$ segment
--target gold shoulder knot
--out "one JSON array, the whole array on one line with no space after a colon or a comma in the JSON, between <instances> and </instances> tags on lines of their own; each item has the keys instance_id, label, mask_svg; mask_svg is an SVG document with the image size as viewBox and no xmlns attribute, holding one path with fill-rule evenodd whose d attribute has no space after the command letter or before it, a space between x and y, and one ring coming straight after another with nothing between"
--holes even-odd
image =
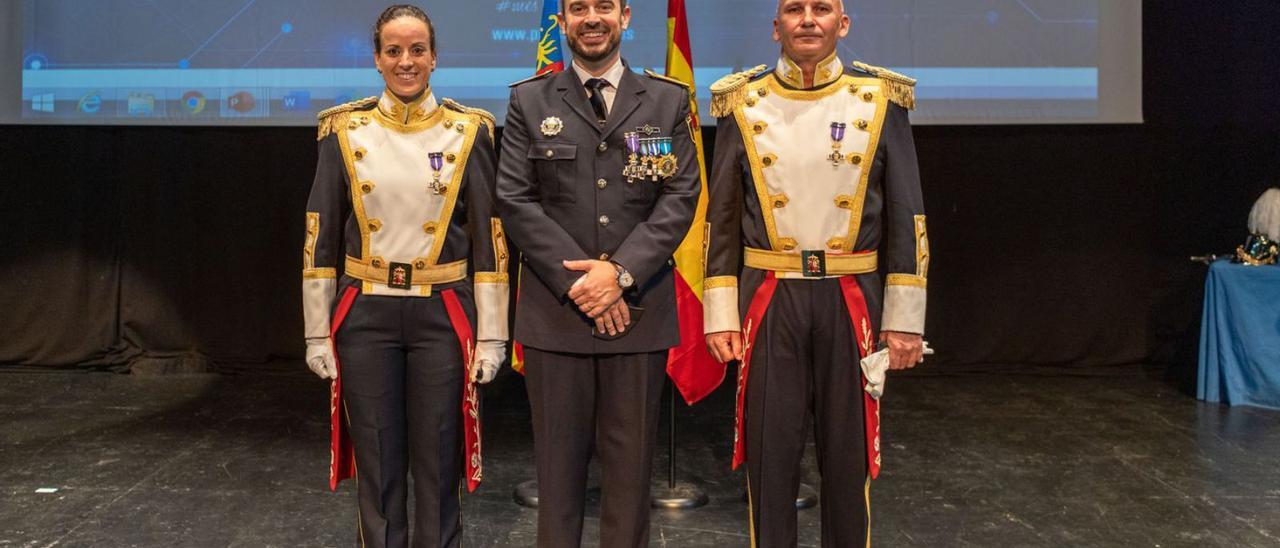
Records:
<instances>
[{"instance_id":1,"label":"gold shoulder knot","mask_svg":"<svg viewBox=\"0 0 1280 548\"><path fill-rule=\"evenodd\" d=\"M376 95L332 107L317 114L318 124L318 134L317 139L321 140L347 124L349 119L349 113L356 110L365 110L376 104L379 99Z\"/></svg>"},{"instance_id":2,"label":"gold shoulder knot","mask_svg":"<svg viewBox=\"0 0 1280 548\"><path fill-rule=\"evenodd\" d=\"M866 64L855 60L853 67L876 76L884 82L886 95L891 101L906 109L911 110L915 109L915 95L914 90L917 80L885 68Z\"/></svg>"},{"instance_id":3,"label":"gold shoulder knot","mask_svg":"<svg viewBox=\"0 0 1280 548\"><path fill-rule=\"evenodd\" d=\"M727 75L711 85L710 90L712 94L711 107L711 114L718 118L730 115L735 107L745 99L746 91L746 86L752 79L766 70L766 65L760 65L745 71Z\"/></svg>"},{"instance_id":4,"label":"gold shoulder knot","mask_svg":"<svg viewBox=\"0 0 1280 548\"><path fill-rule=\"evenodd\" d=\"M553 73L551 71L547 71L540 74L537 74L528 78L517 81L510 84L509 83L509 87L515 87L525 83L535 81L543 78L548 76Z\"/></svg>"},{"instance_id":5,"label":"gold shoulder knot","mask_svg":"<svg viewBox=\"0 0 1280 548\"><path fill-rule=\"evenodd\" d=\"M467 107L449 98L444 98L442 101L443 106L451 110L468 115L478 117L479 121L487 125L491 141L494 137L494 129L496 126L496 117L491 113L485 110L477 108Z\"/></svg>"}]
</instances>

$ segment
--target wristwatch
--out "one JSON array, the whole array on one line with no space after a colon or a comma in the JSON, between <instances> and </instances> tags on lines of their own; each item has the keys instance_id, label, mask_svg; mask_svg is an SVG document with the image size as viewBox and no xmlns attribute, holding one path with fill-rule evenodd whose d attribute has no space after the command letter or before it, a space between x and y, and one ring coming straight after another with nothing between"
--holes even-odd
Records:
<instances>
[{"instance_id":1,"label":"wristwatch","mask_svg":"<svg viewBox=\"0 0 1280 548\"><path fill-rule=\"evenodd\" d=\"M617 276L616 281L620 288L624 290L630 289L635 283L634 277L621 265L615 262L611 263L614 265L617 271Z\"/></svg>"}]
</instances>

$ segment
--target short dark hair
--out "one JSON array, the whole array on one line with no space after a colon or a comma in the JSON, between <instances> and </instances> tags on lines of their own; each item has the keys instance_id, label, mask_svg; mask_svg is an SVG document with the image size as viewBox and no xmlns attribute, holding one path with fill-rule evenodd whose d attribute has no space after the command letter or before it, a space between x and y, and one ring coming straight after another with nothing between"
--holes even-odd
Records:
<instances>
[{"instance_id":1,"label":"short dark hair","mask_svg":"<svg viewBox=\"0 0 1280 548\"><path fill-rule=\"evenodd\" d=\"M567 2L568 0L560 0L560 8L562 13L565 11ZM621 8L625 8L627 5L627 0L616 0Z\"/></svg>"},{"instance_id":2,"label":"short dark hair","mask_svg":"<svg viewBox=\"0 0 1280 548\"><path fill-rule=\"evenodd\" d=\"M401 17L411 17L422 21L427 25L429 33L429 48L432 53L436 53L436 33L432 21L425 11L415 6L407 4L396 4L385 9L376 21L373 31L374 52L380 54L382 43L380 33L383 27L388 23Z\"/></svg>"}]
</instances>

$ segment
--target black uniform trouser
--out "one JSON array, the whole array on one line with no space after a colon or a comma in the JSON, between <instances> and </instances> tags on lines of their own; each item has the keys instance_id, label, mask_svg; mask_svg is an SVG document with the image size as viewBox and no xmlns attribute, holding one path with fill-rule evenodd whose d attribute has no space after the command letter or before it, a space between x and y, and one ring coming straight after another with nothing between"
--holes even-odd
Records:
<instances>
[{"instance_id":1,"label":"black uniform trouser","mask_svg":"<svg viewBox=\"0 0 1280 548\"><path fill-rule=\"evenodd\" d=\"M578 548L581 544L588 465L594 446L601 466L601 509L600 546L610 548L637 548L648 547L652 459L668 352L609 355L577 355L548 352L526 347L524 356L527 387L532 409L539 501L537 545L542 548Z\"/></svg>"},{"instance_id":2,"label":"black uniform trouser","mask_svg":"<svg viewBox=\"0 0 1280 548\"><path fill-rule=\"evenodd\" d=\"M863 393L856 342L838 279L820 280L780 280L755 342L746 395L746 443L752 531L755 545L764 548L797 546L797 517L795 504L800 482L800 465L810 427L814 429L821 482L821 507L822 547L865 547L869 533L868 496L869 480L866 458Z\"/></svg>"},{"instance_id":3,"label":"black uniform trouser","mask_svg":"<svg viewBox=\"0 0 1280 548\"><path fill-rule=\"evenodd\" d=\"M409 546L409 525L407 513L407 472L413 473L415 510L413 541L415 547L459 547L461 540L460 488L461 450L461 393L464 374L459 343L439 293L429 298L358 296L334 339L341 369L344 406L355 451L360 545L379 548ZM468 289L459 287L457 296L474 319L474 306Z\"/></svg>"}]
</instances>

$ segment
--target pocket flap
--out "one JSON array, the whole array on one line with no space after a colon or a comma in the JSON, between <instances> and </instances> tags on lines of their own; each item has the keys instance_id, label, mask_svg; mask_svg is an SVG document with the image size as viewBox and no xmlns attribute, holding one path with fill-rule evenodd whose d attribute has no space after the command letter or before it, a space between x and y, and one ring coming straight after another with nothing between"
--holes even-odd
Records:
<instances>
[{"instance_id":1,"label":"pocket flap","mask_svg":"<svg viewBox=\"0 0 1280 548\"><path fill-rule=\"evenodd\" d=\"M527 155L527 159L555 160L572 160L576 158L577 145L573 143L555 142L534 142L530 147Z\"/></svg>"}]
</instances>

